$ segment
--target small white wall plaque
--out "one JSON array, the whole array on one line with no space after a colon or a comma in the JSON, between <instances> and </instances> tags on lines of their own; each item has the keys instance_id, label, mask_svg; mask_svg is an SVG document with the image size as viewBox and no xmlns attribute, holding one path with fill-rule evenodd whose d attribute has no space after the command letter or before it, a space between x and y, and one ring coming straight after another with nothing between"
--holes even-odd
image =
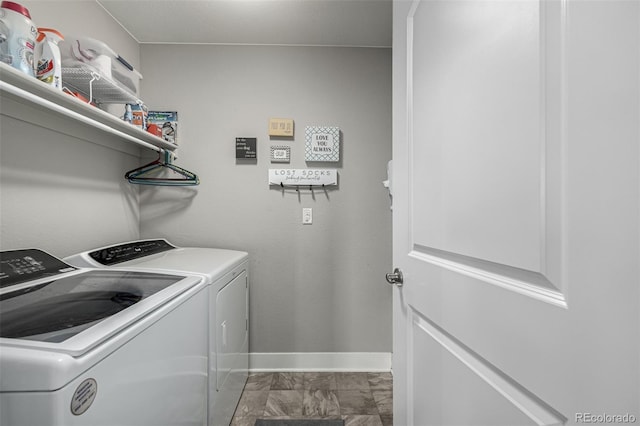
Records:
<instances>
[{"instance_id":1,"label":"small white wall plaque","mask_svg":"<svg viewBox=\"0 0 640 426\"><path fill-rule=\"evenodd\" d=\"M286 146L271 146L271 163L277 162L290 163L290 147Z\"/></svg>"},{"instance_id":2,"label":"small white wall plaque","mask_svg":"<svg viewBox=\"0 0 640 426\"><path fill-rule=\"evenodd\" d=\"M316 126L308 126L305 130L305 161L338 162L340 155L340 132L338 127Z\"/></svg>"},{"instance_id":3,"label":"small white wall plaque","mask_svg":"<svg viewBox=\"0 0 640 426\"><path fill-rule=\"evenodd\" d=\"M320 185L330 186L331 185L337 185L337 169L269 169L269 185L299 186Z\"/></svg>"}]
</instances>

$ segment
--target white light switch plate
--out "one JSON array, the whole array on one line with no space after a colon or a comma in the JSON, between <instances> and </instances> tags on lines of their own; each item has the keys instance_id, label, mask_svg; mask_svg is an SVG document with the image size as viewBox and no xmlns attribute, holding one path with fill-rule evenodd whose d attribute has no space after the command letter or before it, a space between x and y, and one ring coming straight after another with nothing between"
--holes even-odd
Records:
<instances>
[{"instance_id":1,"label":"white light switch plate","mask_svg":"<svg viewBox=\"0 0 640 426\"><path fill-rule=\"evenodd\" d=\"M302 223L305 224L312 224L313 222L312 212L312 208L303 208L302 211Z\"/></svg>"}]
</instances>

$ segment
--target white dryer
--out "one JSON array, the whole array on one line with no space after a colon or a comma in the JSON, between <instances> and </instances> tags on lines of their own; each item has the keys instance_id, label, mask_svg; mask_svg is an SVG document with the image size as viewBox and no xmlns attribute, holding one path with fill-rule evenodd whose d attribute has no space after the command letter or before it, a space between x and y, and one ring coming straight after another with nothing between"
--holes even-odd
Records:
<instances>
[{"instance_id":1,"label":"white dryer","mask_svg":"<svg viewBox=\"0 0 640 426\"><path fill-rule=\"evenodd\" d=\"M203 277L209 288L208 325L209 366L208 371L208 426L229 426L248 376L249 332L249 304L248 253L241 251L213 248L177 247L162 238L129 242L96 249L65 258L66 262L76 266L132 268L136 270L142 270L172 274L195 274Z\"/></svg>"},{"instance_id":2,"label":"white dryer","mask_svg":"<svg viewBox=\"0 0 640 426\"><path fill-rule=\"evenodd\" d=\"M208 303L207 285L201 276L128 270L75 268L39 249L0 251L0 423L4 426L109 426L206 425L207 355L207 326L201 315Z\"/></svg>"}]
</instances>

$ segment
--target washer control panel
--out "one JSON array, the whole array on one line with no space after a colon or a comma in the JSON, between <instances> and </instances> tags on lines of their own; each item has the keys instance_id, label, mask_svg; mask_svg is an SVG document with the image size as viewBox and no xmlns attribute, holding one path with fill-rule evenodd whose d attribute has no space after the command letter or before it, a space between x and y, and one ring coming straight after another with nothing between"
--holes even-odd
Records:
<instances>
[{"instance_id":1,"label":"washer control panel","mask_svg":"<svg viewBox=\"0 0 640 426\"><path fill-rule=\"evenodd\" d=\"M136 259L177 248L162 239L157 240L149 240L139 241L117 245L100 249L89 253L89 256L95 261L103 265L108 266Z\"/></svg>"},{"instance_id":2,"label":"washer control panel","mask_svg":"<svg viewBox=\"0 0 640 426\"><path fill-rule=\"evenodd\" d=\"M25 249L21 250L12 250L0 252L0 288L44 277L57 275L63 273L72 271L78 269L71 266L49 254L39 249Z\"/></svg>"}]
</instances>

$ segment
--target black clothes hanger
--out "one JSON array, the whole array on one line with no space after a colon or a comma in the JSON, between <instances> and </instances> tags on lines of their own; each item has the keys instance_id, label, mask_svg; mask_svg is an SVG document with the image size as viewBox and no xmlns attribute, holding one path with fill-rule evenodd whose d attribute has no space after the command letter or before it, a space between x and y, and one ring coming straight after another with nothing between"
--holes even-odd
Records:
<instances>
[{"instance_id":1,"label":"black clothes hanger","mask_svg":"<svg viewBox=\"0 0 640 426\"><path fill-rule=\"evenodd\" d=\"M129 183L136 184L163 186L192 186L197 185L201 182L196 174L175 165L171 161L171 152L164 150L160 150L158 159L152 162L132 170L126 172L125 177ZM165 177L163 171L167 171L171 172L172 176L178 175L180 177Z\"/></svg>"}]
</instances>

